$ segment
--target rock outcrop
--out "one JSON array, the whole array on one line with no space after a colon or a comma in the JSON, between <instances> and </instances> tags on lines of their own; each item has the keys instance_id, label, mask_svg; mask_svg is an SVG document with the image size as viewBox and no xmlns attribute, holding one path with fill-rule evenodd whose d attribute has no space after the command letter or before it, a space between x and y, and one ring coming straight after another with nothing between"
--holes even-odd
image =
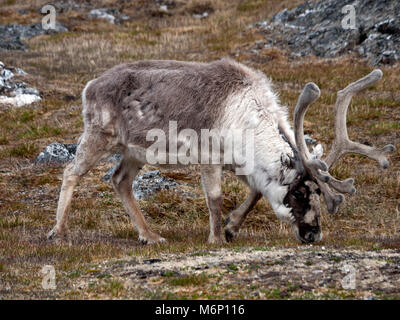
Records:
<instances>
[{"instance_id":1,"label":"rock outcrop","mask_svg":"<svg viewBox=\"0 0 400 320\"><path fill-rule=\"evenodd\" d=\"M367 58L372 65L383 64L390 64L400 61L400 2L392 0L365 0L361 1L345 0L323 0L318 2L307 2L291 10L286 9L274 15L271 19L260 22L252 26L262 29L267 33L266 40L263 45L267 47L278 46L290 49L291 54L298 56L314 55L318 57L336 57L351 52L357 53L363 58ZM347 5L353 5L355 10L355 22L354 29L348 28L346 17L348 11L342 9Z\"/></svg>"},{"instance_id":2,"label":"rock outcrop","mask_svg":"<svg viewBox=\"0 0 400 320\"><path fill-rule=\"evenodd\" d=\"M38 90L34 88L28 87L26 83L22 81L15 81L14 78L15 74L23 75L27 73L22 70L23 69L13 67L5 66L3 62L0 61L0 105L2 104L11 105L16 107L20 107L41 100Z\"/></svg>"},{"instance_id":3,"label":"rock outcrop","mask_svg":"<svg viewBox=\"0 0 400 320\"><path fill-rule=\"evenodd\" d=\"M54 34L60 32L68 32L67 28L56 22L55 29L44 30L42 27L42 23L38 22L30 25L22 25L16 24L0 25L0 50L28 50L28 45L24 41L35 37L40 35L47 34Z\"/></svg>"}]
</instances>

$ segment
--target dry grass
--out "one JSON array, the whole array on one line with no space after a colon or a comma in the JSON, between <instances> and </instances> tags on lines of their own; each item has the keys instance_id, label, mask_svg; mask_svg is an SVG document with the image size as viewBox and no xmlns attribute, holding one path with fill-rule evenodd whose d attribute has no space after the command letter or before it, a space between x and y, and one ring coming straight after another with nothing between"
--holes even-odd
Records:
<instances>
[{"instance_id":1,"label":"dry grass","mask_svg":"<svg viewBox=\"0 0 400 320\"><path fill-rule=\"evenodd\" d=\"M62 167L39 167L32 163L39 150L51 142L74 143L80 135L83 126L80 107L80 93L85 83L113 65L139 59L173 59L207 61L229 55L242 62L261 70L271 77L283 103L292 111L302 86L309 81L317 82L323 92L321 98L307 114L306 132L311 134L328 148L333 137L332 112L336 92L351 82L367 74L373 68L352 56L328 60L312 58L291 60L287 53L277 49L266 49L257 54L250 53L249 48L264 35L246 27L286 7L293 7L302 1L254 0L180 1L170 14L160 16L150 1L124 3L124 12L135 18L123 25L111 25L106 22L89 20L84 13L72 11L59 16L60 21L70 29L69 33L38 37L29 41L31 50L24 52L0 52L0 60L9 65L14 65L31 73L23 79L42 93L43 100L27 108L0 109L0 285L10 291L0 291L9 298L28 297L32 298L47 297L80 298L81 291L68 289L69 280L85 272L91 263L124 256L151 257L163 252L194 252L214 248L206 243L208 231L208 214L203 197L188 199L171 191L159 193L149 200L140 202L152 227L169 240L168 244L149 247L139 246L135 231L110 185L100 180L106 168L104 164L89 173L77 188L70 215L71 241L60 245L47 242L45 236L54 223L56 206L62 175ZM323 212L324 246L341 247L353 246L363 249L400 248L399 232L400 198L400 150L391 157L392 167L384 172L373 162L357 156L348 156L332 170L339 178L355 176L358 191L356 195L347 198L338 215L333 216ZM350 138L380 146L390 142L400 147L399 78L400 65L383 68L384 79L364 94L353 99L349 116ZM276 219L267 201L262 200L250 215L238 239L226 247L297 246L290 230ZM3 22L25 23L41 21L37 9L47 1L16 1L1 1L0 16ZM226 173L223 184L225 215L244 200L247 190L236 178ZM59 272L59 290L49 293L40 289L41 277L39 271L44 264L53 264ZM192 192L202 193L197 169L182 171L170 171L165 173L192 185ZM110 297L120 297L121 283L111 281L107 286L94 290ZM213 12L208 19L198 20L191 17L201 6L212 8ZM110 1L96 1L96 6L123 6ZM28 9L28 14L21 18L18 9ZM187 280L206 282L203 278ZM158 297L155 289L153 295L146 298Z\"/></svg>"}]
</instances>

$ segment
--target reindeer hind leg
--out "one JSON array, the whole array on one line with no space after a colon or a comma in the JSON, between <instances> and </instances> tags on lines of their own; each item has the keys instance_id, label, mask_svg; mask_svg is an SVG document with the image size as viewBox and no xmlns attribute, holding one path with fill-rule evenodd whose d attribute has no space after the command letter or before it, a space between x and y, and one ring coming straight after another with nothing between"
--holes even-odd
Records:
<instances>
[{"instance_id":1,"label":"reindeer hind leg","mask_svg":"<svg viewBox=\"0 0 400 320\"><path fill-rule=\"evenodd\" d=\"M101 158L108 152L104 149L107 144L102 136L92 133L84 132L80 140L77 150L75 158L70 164L68 164L64 171L62 185L59 198L56 217L56 224L52 230L48 234L48 239L56 239L65 237L67 232L67 220L74 189L80 180L98 161Z\"/></svg>"},{"instance_id":2,"label":"reindeer hind leg","mask_svg":"<svg viewBox=\"0 0 400 320\"><path fill-rule=\"evenodd\" d=\"M132 183L140 169L140 165L134 160L124 155L124 157L114 174L112 178L112 182L115 190L119 196L134 225L137 229L139 234L139 241L144 244L151 244L167 241L150 229L133 194Z\"/></svg>"}]
</instances>

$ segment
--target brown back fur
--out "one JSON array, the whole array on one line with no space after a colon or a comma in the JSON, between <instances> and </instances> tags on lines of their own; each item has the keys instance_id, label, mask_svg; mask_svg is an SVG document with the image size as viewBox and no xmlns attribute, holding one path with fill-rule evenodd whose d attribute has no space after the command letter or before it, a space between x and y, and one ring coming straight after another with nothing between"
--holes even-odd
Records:
<instances>
[{"instance_id":1,"label":"brown back fur","mask_svg":"<svg viewBox=\"0 0 400 320\"><path fill-rule=\"evenodd\" d=\"M199 133L201 129L212 129L216 120L223 111L223 105L229 95L251 85L247 68L229 59L224 59L209 63L166 61L141 61L133 63L119 65L107 71L98 78L90 82L85 92L84 118L86 126L96 126L96 119L106 110L109 114L109 123L100 125L102 130L118 136L119 143L124 145L131 144L147 147L151 142L146 142L146 134L148 130L156 128L161 129L168 135L169 121L177 121L178 131L188 128L192 129Z\"/></svg>"}]
</instances>

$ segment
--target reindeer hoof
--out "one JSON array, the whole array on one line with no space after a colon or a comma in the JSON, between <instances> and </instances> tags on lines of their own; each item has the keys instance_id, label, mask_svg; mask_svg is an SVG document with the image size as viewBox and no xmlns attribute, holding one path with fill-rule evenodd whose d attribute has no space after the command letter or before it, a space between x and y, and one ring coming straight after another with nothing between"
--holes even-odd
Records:
<instances>
[{"instance_id":1,"label":"reindeer hoof","mask_svg":"<svg viewBox=\"0 0 400 320\"><path fill-rule=\"evenodd\" d=\"M49 241L53 241L57 243L58 243L62 240L66 238L66 234L65 232L61 232L59 231L55 228L54 228L47 234L47 238Z\"/></svg>"},{"instance_id":2,"label":"reindeer hoof","mask_svg":"<svg viewBox=\"0 0 400 320\"><path fill-rule=\"evenodd\" d=\"M230 222L230 216L229 216L224 220L223 225L223 226L227 226Z\"/></svg>"},{"instance_id":3,"label":"reindeer hoof","mask_svg":"<svg viewBox=\"0 0 400 320\"><path fill-rule=\"evenodd\" d=\"M227 242L229 242L233 241L233 240L235 237L235 233L228 229L225 229L225 238Z\"/></svg>"},{"instance_id":4,"label":"reindeer hoof","mask_svg":"<svg viewBox=\"0 0 400 320\"><path fill-rule=\"evenodd\" d=\"M216 245L226 244L227 241L221 236L222 237L210 236L209 235L208 242L210 244L218 244Z\"/></svg>"},{"instance_id":5,"label":"reindeer hoof","mask_svg":"<svg viewBox=\"0 0 400 320\"><path fill-rule=\"evenodd\" d=\"M156 234L151 234L147 236L139 236L139 242L143 245L149 245L153 244L166 243L167 241L166 239Z\"/></svg>"}]
</instances>

